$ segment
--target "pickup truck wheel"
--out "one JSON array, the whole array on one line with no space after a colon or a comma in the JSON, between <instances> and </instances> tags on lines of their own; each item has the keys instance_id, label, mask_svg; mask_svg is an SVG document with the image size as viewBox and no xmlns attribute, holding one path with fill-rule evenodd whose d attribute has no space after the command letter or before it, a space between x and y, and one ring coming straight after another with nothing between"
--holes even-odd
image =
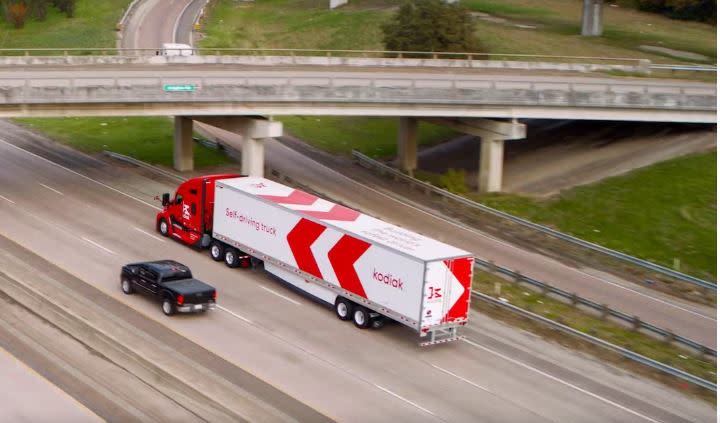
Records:
<instances>
[{"instance_id":1,"label":"pickup truck wheel","mask_svg":"<svg viewBox=\"0 0 720 423\"><path fill-rule=\"evenodd\" d=\"M133 294L134 290L129 280L125 278L124 277L121 281L121 288L124 294L129 295Z\"/></svg>"},{"instance_id":2,"label":"pickup truck wheel","mask_svg":"<svg viewBox=\"0 0 720 423\"><path fill-rule=\"evenodd\" d=\"M215 241L211 244L210 249L210 254L211 258L215 261L219 261L223 260L224 255L225 251L223 244L217 241Z\"/></svg>"},{"instance_id":3,"label":"pickup truck wheel","mask_svg":"<svg viewBox=\"0 0 720 423\"><path fill-rule=\"evenodd\" d=\"M235 268L239 266L240 262L238 255L238 251L233 248L229 248L225 250L224 259L226 265L231 268Z\"/></svg>"},{"instance_id":4,"label":"pickup truck wheel","mask_svg":"<svg viewBox=\"0 0 720 423\"><path fill-rule=\"evenodd\" d=\"M162 218L158 223L158 230L160 234L166 237L169 235L169 226L166 219Z\"/></svg>"},{"instance_id":5,"label":"pickup truck wheel","mask_svg":"<svg viewBox=\"0 0 720 423\"><path fill-rule=\"evenodd\" d=\"M353 313L353 321L356 327L363 329L367 329L371 323L371 319L368 310L364 307L359 305L354 308Z\"/></svg>"},{"instance_id":6,"label":"pickup truck wheel","mask_svg":"<svg viewBox=\"0 0 720 423\"><path fill-rule=\"evenodd\" d=\"M175 306L171 299L167 298L164 298L162 302L162 310L165 315L170 316L174 314L175 314Z\"/></svg>"},{"instance_id":7,"label":"pickup truck wheel","mask_svg":"<svg viewBox=\"0 0 720 423\"><path fill-rule=\"evenodd\" d=\"M335 308L336 316L341 320L346 321L352 319L352 303L348 300L342 297L338 296L335 302Z\"/></svg>"}]
</instances>

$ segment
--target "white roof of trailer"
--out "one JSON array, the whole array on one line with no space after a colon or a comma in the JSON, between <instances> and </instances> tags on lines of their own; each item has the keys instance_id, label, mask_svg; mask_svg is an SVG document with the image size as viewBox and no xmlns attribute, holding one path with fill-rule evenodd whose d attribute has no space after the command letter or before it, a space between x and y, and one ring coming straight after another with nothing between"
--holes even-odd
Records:
<instances>
[{"instance_id":1,"label":"white roof of trailer","mask_svg":"<svg viewBox=\"0 0 720 423\"><path fill-rule=\"evenodd\" d=\"M239 177L241 178L224 179L217 182L248 194L258 197L313 220L363 239L409 255L423 261L431 261L473 255L468 252L356 211L293 188L278 183L264 178L252 177Z\"/></svg>"}]
</instances>

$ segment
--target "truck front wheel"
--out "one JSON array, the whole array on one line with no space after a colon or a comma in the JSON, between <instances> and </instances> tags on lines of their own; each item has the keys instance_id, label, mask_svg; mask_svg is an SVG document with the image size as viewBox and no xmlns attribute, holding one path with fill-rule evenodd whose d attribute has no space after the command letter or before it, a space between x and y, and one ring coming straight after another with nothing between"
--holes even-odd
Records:
<instances>
[{"instance_id":1,"label":"truck front wheel","mask_svg":"<svg viewBox=\"0 0 720 423\"><path fill-rule=\"evenodd\" d=\"M172 300L171 299L167 297L163 299L162 304L162 310L165 315L170 316L174 314L175 314L175 306Z\"/></svg>"},{"instance_id":2,"label":"truck front wheel","mask_svg":"<svg viewBox=\"0 0 720 423\"><path fill-rule=\"evenodd\" d=\"M238 267L240 263L238 251L233 248L229 248L225 250L224 259L226 265L231 268L235 268Z\"/></svg>"},{"instance_id":3,"label":"truck front wheel","mask_svg":"<svg viewBox=\"0 0 720 423\"><path fill-rule=\"evenodd\" d=\"M169 232L169 226L166 219L162 218L158 223L158 230L160 234L166 237L168 236Z\"/></svg>"},{"instance_id":4,"label":"truck front wheel","mask_svg":"<svg viewBox=\"0 0 720 423\"><path fill-rule=\"evenodd\" d=\"M364 307L359 305L354 308L353 313L353 321L356 327L362 329L366 329L370 327L371 321L370 315L368 310Z\"/></svg>"},{"instance_id":5,"label":"truck front wheel","mask_svg":"<svg viewBox=\"0 0 720 423\"><path fill-rule=\"evenodd\" d=\"M134 290L132 286L130 281L126 278L122 278L121 283L121 287L122 291L127 295L130 295L134 293Z\"/></svg>"},{"instance_id":6,"label":"truck front wheel","mask_svg":"<svg viewBox=\"0 0 720 423\"><path fill-rule=\"evenodd\" d=\"M352 319L352 303L348 300L342 297L338 296L335 302L335 309L337 317L341 320L346 321Z\"/></svg>"},{"instance_id":7,"label":"truck front wheel","mask_svg":"<svg viewBox=\"0 0 720 423\"><path fill-rule=\"evenodd\" d=\"M223 260L224 255L225 251L224 245L218 241L213 241L210 247L210 254L211 258L215 261L219 261Z\"/></svg>"}]
</instances>

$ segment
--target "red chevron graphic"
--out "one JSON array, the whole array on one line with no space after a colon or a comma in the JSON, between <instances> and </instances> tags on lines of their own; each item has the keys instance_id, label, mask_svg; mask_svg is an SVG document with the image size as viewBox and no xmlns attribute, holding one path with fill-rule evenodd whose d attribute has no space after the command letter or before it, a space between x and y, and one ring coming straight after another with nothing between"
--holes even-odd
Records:
<instances>
[{"instance_id":1,"label":"red chevron graphic","mask_svg":"<svg viewBox=\"0 0 720 423\"><path fill-rule=\"evenodd\" d=\"M310 247L324 231L326 227L312 221L302 218L287 235L287 240L297 264L298 268L319 278L323 278L318 266Z\"/></svg>"},{"instance_id":2,"label":"red chevron graphic","mask_svg":"<svg viewBox=\"0 0 720 423\"><path fill-rule=\"evenodd\" d=\"M299 190L294 190L290 195L286 196L260 195L261 197L279 204L308 205L310 205L317 201L317 197Z\"/></svg>"},{"instance_id":3,"label":"red chevron graphic","mask_svg":"<svg viewBox=\"0 0 720 423\"><path fill-rule=\"evenodd\" d=\"M463 292L444 317L442 322L451 322L457 320L467 320L468 315L470 288L471 290L472 271L474 262L474 258L460 258L452 260L444 260L444 264L449 268L455 277L461 284L465 288Z\"/></svg>"},{"instance_id":4,"label":"red chevron graphic","mask_svg":"<svg viewBox=\"0 0 720 423\"><path fill-rule=\"evenodd\" d=\"M342 288L362 297L367 298L365 291L354 267L355 262L368 250L370 244L361 240L352 237L348 235L344 235L329 252L328 257L334 271Z\"/></svg>"},{"instance_id":5,"label":"red chevron graphic","mask_svg":"<svg viewBox=\"0 0 720 423\"><path fill-rule=\"evenodd\" d=\"M339 205L335 205L328 211L303 211L306 215L317 218L323 220L348 221L355 221L360 215L360 213L352 209Z\"/></svg>"}]
</instances>

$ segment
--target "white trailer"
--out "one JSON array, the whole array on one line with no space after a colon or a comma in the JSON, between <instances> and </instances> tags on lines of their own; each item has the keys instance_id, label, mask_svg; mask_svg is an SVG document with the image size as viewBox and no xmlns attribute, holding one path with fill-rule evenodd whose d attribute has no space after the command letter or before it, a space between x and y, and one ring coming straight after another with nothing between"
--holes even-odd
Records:
<instances>
[{"instance_id":1,"label":"white trailer","mask_svg":"<svg viewBox=\"0 0 720 423\"><path fill-rule=\"evenodd\" d=\"M353 320L357 327L381 326L384 317L392 319L413 329L427 340L420 345L426 345L459 339L458 328L467 323L474 258L470 253L295 189L263 178L240 177L229 179L218 179L215 184L212 230L213 238L263 261L265 269L288 283L335 306L336 315L343 320Z\"/></svg>"}]
</instances>

